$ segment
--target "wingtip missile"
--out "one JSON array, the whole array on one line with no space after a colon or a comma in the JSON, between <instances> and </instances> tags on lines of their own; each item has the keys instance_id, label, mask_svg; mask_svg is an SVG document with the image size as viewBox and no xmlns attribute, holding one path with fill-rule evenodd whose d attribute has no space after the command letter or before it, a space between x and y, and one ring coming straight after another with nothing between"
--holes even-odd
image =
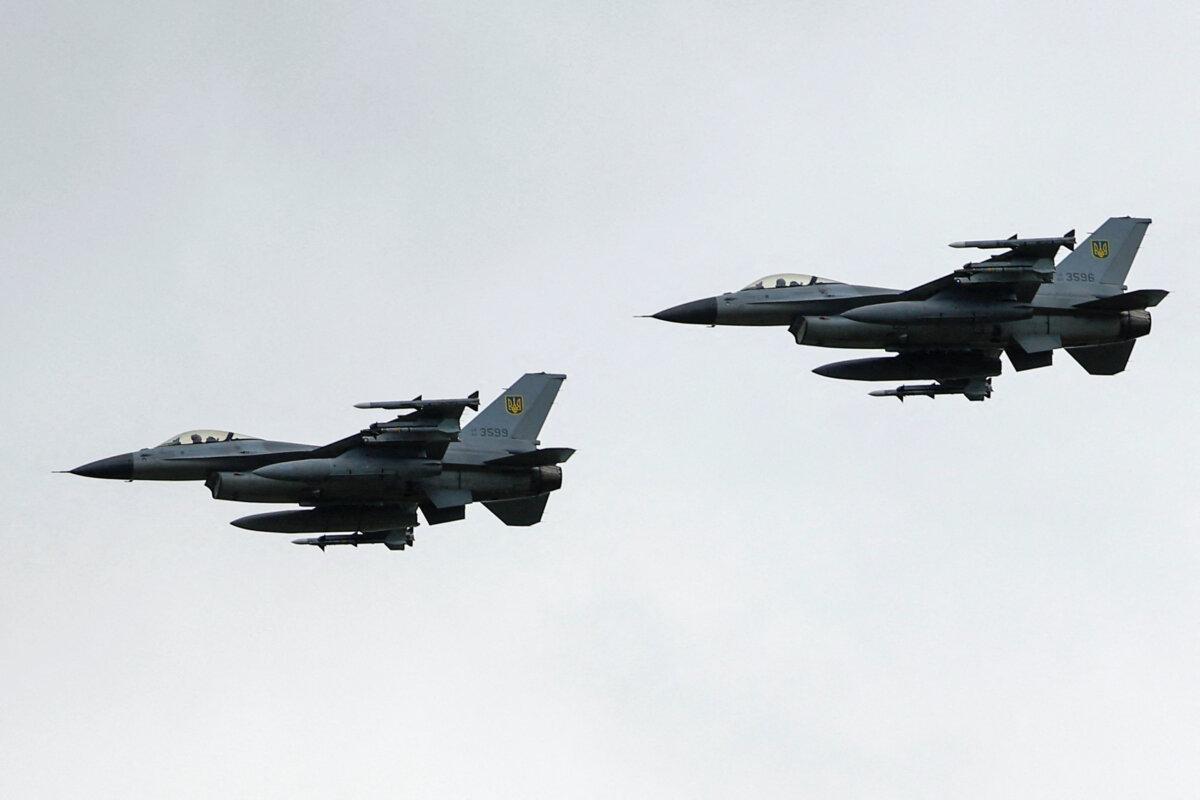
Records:
<instances>
[{"instance_id":1,"label":"wingtip missile","mask_svg":"<svg viewBox=\"0 0 1200 800\"><path fill-rule=\"evenodd\" d=\"M354 408L361 409L403 410L408 409L416 410L443 407L449 408L460 407L478 410L480 403L478 390L465 398L439 399L424 400L420 395L411 400L383 401L375 401L355 403Z\"/></svg>"},{"instance_id":2,"label":"wingtip missile","mask_svg":"<svg viewBox=\"0 0 1200 800\"><path fill-rule=\"evenodd\" d=\"M1032 238L1018 238L1014 236L1007 239L973 240L956 241L949 244L950 248L999 249L1009 249L1062 246L1072 250L1076 242L1073 230L1062 237Z\"/></svg>"}]
</instances>

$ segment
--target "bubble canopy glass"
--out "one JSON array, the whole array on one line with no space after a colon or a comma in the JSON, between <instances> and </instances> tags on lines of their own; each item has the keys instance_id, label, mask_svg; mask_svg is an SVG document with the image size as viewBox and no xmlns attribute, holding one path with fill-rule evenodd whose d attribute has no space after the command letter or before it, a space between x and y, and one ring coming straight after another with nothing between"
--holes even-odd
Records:
<instances>
[{"instance_id":1,"label":"bubble canopy glass","mask_svg":"<svg viewBox=\"0 0 1200 800\"><path fill-rule=\"evenodd\" d=\"M157 447L163 447L220 442L227 441L256 439L257 437L248 436L227 431L202 429L182 433L162 443Z\"/></svg>"},{"instance_id":2,"label":"bubble canopy glass","mask_svg":"<svg viewBox=\"0 0 1200 800\"><path fill-rule=\"evenodd\" d=\"M818 284L832 284L840 282L831 279L796 273L781 273L763 277L744 287L741 291L780 288L787 288L800 287Z\"/></svg>"}]
</instances>

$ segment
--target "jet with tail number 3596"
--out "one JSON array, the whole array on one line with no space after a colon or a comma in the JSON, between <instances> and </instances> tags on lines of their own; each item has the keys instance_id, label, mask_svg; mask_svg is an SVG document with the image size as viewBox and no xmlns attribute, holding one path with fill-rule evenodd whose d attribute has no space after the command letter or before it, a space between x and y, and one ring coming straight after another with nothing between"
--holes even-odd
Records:
<instances>
[{"instance_id":1,"label":"jet with tail number 3596","mask_svg":"<svg viewBox=\"0 0 1200 800\"><path fill-rule=\"evenodd\" d=\"M1151 317L1147 309L1158 304L1169 292L1159 289L1128 290L1125 281L1151 219L1122 217L1109 219L1076 249L1074 230L1055 238L1017 238L953 242L950 247L1003 251L913 289L901 290L855 285L804 274L778 274L759 279L742 290L675 306L652 315L657 319L690 325L786 326L798 344L836 348L884 349L895 355L834 362L813 370L826 377L865 381L928 380L932 382L870 392L875 396L909 397L954 394L981 401L992 395L991 378L1001 373L1001 352L1018 372L1052 365L1053 351L1062 347L1091 375L1112 375L1124 371L1137 338L1150 333ZM1061 262L1053 261L1061 247L1071 251Z\"/></svg>"}]
</instances>

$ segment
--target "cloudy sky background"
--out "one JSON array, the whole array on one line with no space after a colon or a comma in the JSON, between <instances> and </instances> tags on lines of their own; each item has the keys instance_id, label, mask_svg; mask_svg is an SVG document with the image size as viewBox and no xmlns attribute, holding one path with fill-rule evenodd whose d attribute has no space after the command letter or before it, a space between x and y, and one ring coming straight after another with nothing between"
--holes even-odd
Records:
<instances>
[{"instance_id":1,"label":"cloudy sky background","mask_svg":"<svg viewBox=\"0 0 1200 800\"><path fill-rule=\"evenodd\" d=\"M693 4L607 2L594 4L21 4L8 9L0 39L0 322L4 420L0 584L0 792L6 796L911 797L1195 797L1200 790L1200 550L1196 506L1196 286L1200 107L1194 93L1200 16L1192 4ZM1122 376L1093 378L1061 354L1054 369L1001 376L990 402L870 399L870 385L821 379L809 371L846 353L796 347L785 331L690 328L634 318L784 269L903 289L946 273L964 260L949 240L1085 231L1125 213L1154 219L1128 283L1172 290ZM480 507L463 524L418 529L415 550L311 549L226 524L255 508L212 501L199 484L125 484L49 474L200 426L323 444L376 419L352 402L415 395L495 394L524 371L569 374L541 440L580 449L538 528L506 528Z\"/></svg>"}]
</instances>

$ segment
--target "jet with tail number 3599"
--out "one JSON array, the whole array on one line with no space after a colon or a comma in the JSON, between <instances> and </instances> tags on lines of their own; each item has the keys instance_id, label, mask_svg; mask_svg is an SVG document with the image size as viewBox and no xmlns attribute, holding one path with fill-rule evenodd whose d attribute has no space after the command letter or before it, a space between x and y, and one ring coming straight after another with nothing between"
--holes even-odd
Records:
<instances>
[{"instance_id":1,"label":"jet with tail number 3599","mask_svg":"<svg viewBox=\"0 0 1200 800\"><path fill-rule=\"evenodd\" d=\"M324 446L271 441L225 431L195 430L174 437L160 445L88 463L69 472L86 477L132 480L204 481L215 499L265 503L294 503L308 508L250 515L233 521L234 526L255 531L323 534L294 542L319 547L380 543L396 551L413 544L418 508L430 526L465 518L467 504L479 501L508 526L529 526L541 521L549 494L562 486L561 464L575 452L568 448L539 448L537 439L565 375L539 373L526 374L462 428L459 421L465 409L479 409L478 391L463 399L384 401L357 404L358 408L408 411L389 421L375 423L355 434Z\"/></svg>"},{"instance_id":2,"label":"jet with tail number 3599","mask_svg":"<svg viewBox=\"0 0 1200 800\"><path fill-rule=\"evenodd\" d=\"M672 307L652 315L663 321L701 325L786 326L798 344L837 348L883 349L895 355L834 362L813 370L822 376L861 381L930 380L934 382L873 391L870 395L899 397L956 394L981 402L992 394L991 378L1001 373L1000 354L1005 353L1016 371L1051 366L1055 349L1063 348L1091 375L1112 375L1124 371L1136 340L1150 332L1151 318L1147 309L1158 304L1169 292L1158 289L1127 290L1125 281L1151 219L1125 217L1109 219L1076 249L1074 230L1055 238L1017 238L953 242L950 247L1003 251L988 258L967 264L948 275L906 291L849 284L810 275L781 274L764 277L741 290ZM1053 261L1061 247L1071 251L1061 262Z\"/></svg>"}]
</instances>

